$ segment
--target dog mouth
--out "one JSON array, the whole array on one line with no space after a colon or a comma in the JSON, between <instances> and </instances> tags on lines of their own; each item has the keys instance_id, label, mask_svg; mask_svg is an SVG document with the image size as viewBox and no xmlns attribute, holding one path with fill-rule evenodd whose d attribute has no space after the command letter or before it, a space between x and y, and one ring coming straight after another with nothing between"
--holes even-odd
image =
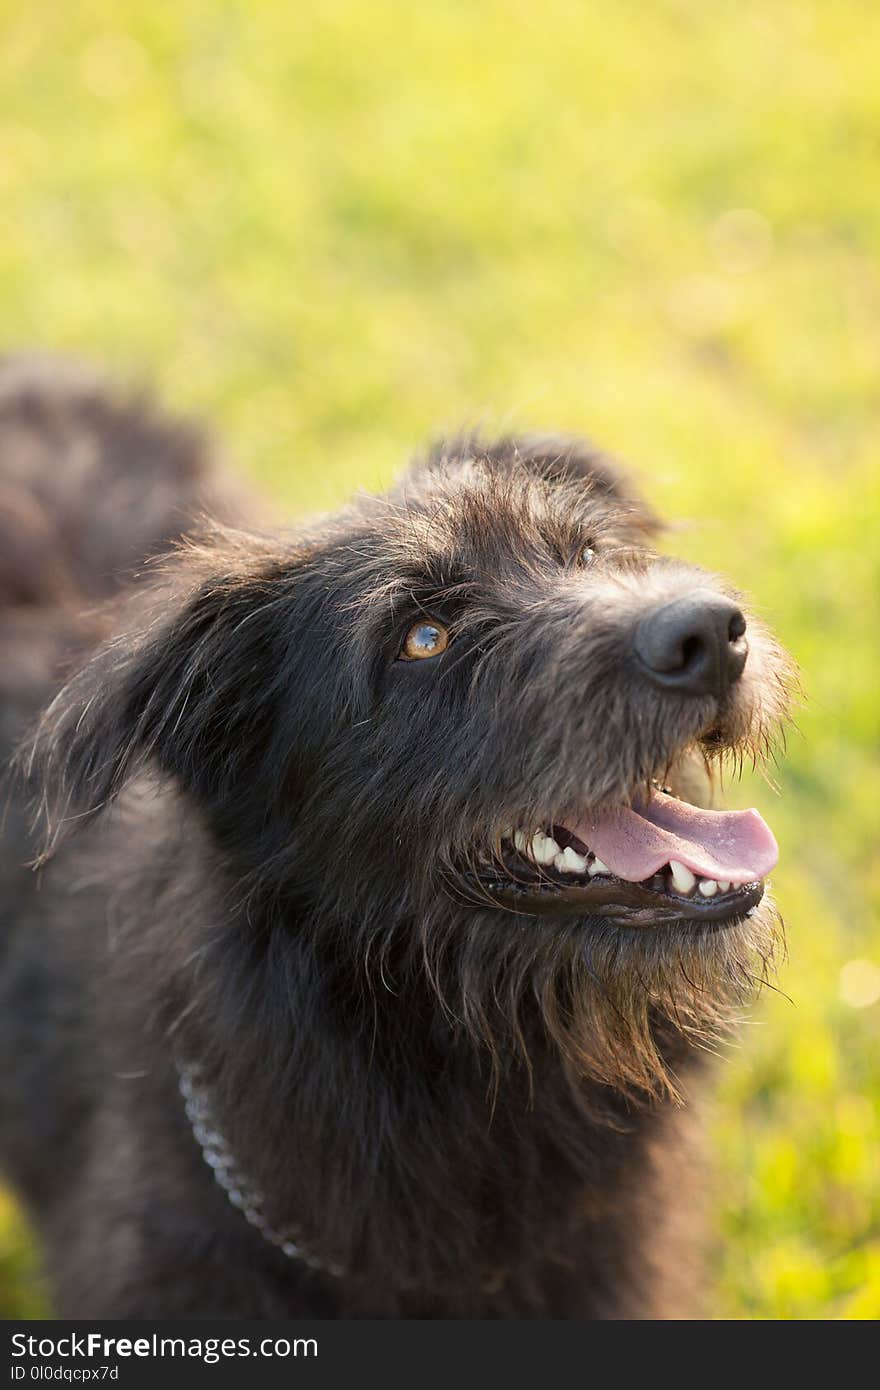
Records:
<instances>
[{"instance_id":1,"label":"dog mouth","mask_svg":"<svg viewBox=\"0 0 880 1390\"><path fill-rule=\"evenodd\" d=\"M649 794L634 804L598 809L533 830L502 829L495 854L482 865L477 877L482 898L489 896L500 906L521 914L595 914L624 925L645 928L678 921L730 926L754 912L765 892L765 879L779 858L773 833L756 810L735 811L704 809L675 795L670 789L653 783Z\"/></svg>"}]
</instances>

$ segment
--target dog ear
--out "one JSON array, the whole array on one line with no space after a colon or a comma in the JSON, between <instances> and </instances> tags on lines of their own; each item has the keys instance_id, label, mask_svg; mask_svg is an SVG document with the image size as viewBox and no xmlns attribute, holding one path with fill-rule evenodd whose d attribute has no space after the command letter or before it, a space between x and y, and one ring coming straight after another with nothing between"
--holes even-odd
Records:
<instances>
[{"instance_id":1,"label":"dog ear","mask_svg":"<svg viewBox=\"0 0 880 1390\"><path fill-rule=\"evenodd\" d=\"M581 481L595 493L626 508L630 525L647 535L655 534L663 528L660 518L644 500L626 472L616 461L586 440L567 436L539 435L505 436L489 443L474 434L463 434L435 443L425 459L417 462L415 469L451 471L478 463L502 473L523 469L544 479L549 483L569 483Z\"/></svg>"},{"instance_id":2,"label":"dog ear","mask_svg":"<svg viewBox=\"0 0 880 1390\"><path fill-rule=\"evenodd\" d=\"M147 762L178 779L202 804L210 803L222 787L235 789L225 800L240 810L243 797L268 794L262 761L280 778L281 757L270 746L276 723L272 716L285 678L290 679L291 622L285 619L301 594L296 557L274 554L257 538L216 537L204 545L191 545L169 568L162 582L133 599L131 619L124 632L110 640L67 682L44 715L23 761L27 777L39 787L48 833L45 859L70 832L89 822ZM297 643L298 659L309 661L308 636Z\"/></svg>"}]
</instances>

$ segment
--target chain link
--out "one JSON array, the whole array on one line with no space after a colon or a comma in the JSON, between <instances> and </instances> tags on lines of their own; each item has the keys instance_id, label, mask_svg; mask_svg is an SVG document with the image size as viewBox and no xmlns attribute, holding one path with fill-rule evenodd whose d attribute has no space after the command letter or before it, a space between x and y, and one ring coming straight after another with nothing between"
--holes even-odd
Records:
<instances>
[{"instance_id":1,"label":"chain link","mask_svg":"<svg viewBox=\"0 0 880 1390\"><path fill-rule=\"evenodd\" d=\"M270 1224L264 1213L264 1198L258 1187L239 1166L227 1140L214 1124L206 1089L201 1080L201 1070L198 1066L178 1064L179 1086L188 1120L205 1162L212 1169L215 1180L225 1193L230 1202L267 1241L281 1250L288 1258L300 1261L311 1268L340 1277L344 1272L340 1266L317 1257L305 1247L293 1229L280 1230Z\"/></svg>"}]
</instances>

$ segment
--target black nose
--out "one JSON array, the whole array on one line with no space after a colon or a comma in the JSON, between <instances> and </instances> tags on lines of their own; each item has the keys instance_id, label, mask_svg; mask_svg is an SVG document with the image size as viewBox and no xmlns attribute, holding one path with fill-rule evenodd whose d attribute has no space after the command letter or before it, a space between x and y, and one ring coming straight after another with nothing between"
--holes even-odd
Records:
<instances>
[{"instance_id":1,"label":"black nose","mask_svg":"<svg viewBox=\"0 0 880 1390\"><path fill-rule=\"evenodd\" d=\"M708 590L696 590L691 594L653 609L638 622L634 639L635 652L644 672L654 684L666 690L697 695L720 695L742 675L748 653L745 618L739 608L731 601Z\"/></svg>"}]
</instances>

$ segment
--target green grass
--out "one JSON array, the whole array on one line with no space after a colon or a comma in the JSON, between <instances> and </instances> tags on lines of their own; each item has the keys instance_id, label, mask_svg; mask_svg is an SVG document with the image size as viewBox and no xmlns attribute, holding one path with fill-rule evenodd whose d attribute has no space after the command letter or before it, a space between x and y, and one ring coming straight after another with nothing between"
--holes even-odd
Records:
<instances>
[{"instance_id":1,"label":"green grass","mask_svg":"<svg viewBox=\"0 0 880 1390\"><path fill-rule=\"evenodd\" d=\"M712 1312L730 1318L865 1318L880 1315L880 1020L878 647L880 576L880 300L877 132L880 127L880 47L872 8L854 0L655 0L399 4L376 0L281 4L274 0L16 4L0 2L0 298L4 344L68 350L154 380L168 401L214 420L237 466L270 488L282 514L333 504L352 488L386 481L414 444L461 421L583 430L628 458L658 506L688 522L674 547L741 582L802 663L808 700L774 794L761 782L736 792L760 804L779 832L783 858L774 882L789 925L790 959L779 980L788 997L768 995L722 1073L713 1131L718 1172ZM10 1205L0 1208L0 1309L10 1314L36 1306L32 1261Z\"/></svg>"}]
</instances>

